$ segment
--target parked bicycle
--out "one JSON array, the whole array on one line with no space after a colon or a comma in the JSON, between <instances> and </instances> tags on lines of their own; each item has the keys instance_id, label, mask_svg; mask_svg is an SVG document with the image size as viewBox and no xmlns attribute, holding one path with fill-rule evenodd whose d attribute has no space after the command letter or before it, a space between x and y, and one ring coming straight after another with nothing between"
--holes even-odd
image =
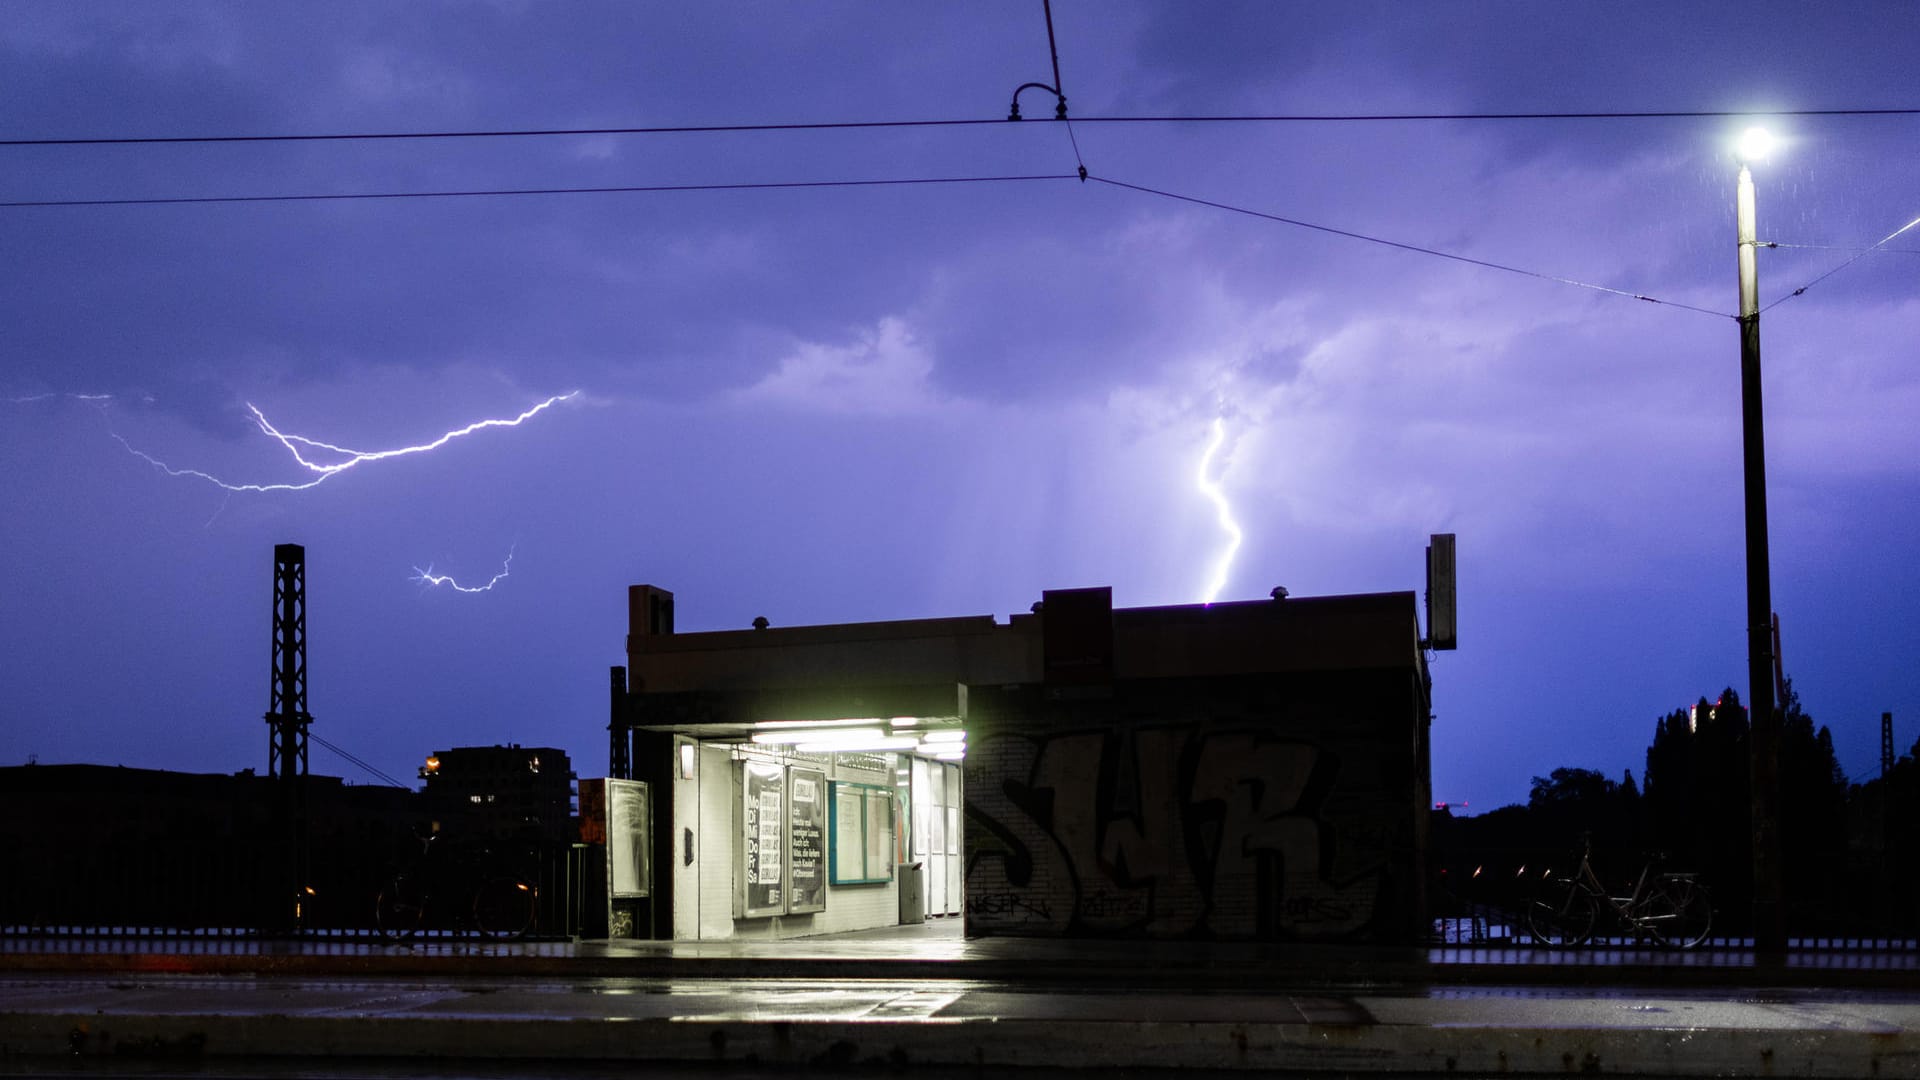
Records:
<instances>
[{"instance_id":1,"label":"parked bicycle","mask_svg":"<svg viewBox=\"0 0 1920 1080\"><path fill-rule=\"evenodd\" d=\"M460 850L446 850L438 822L429 831L415 831L421 853L410 865L396 872L377 897L375 917L379 933L389 941L403 942L428 925L456 925L464 918L479 935L497 940L512 940L522 937L533 927L537 901L537 886L516 874L499 872L498 862L487 847L470 845Z\"/></svg>"},{"instance_id":2,"label":"parked bicycle","mask_svg":"<svg viewBox=\"0 0 1920 1080\"><path fill-rule=\"evenodd\" d=\"M1592 869L1592 843L1587 839L1578 869L1571 877L1543 882L1527 905L1528 929L1538 943L1552 947L1573 947L1589 941L1602 908L1610 910L1622 926L1630 927L1637 937L1650 938L1662 945L1683 949L1695 947L1705 940L1711 930L1712 904L1706 888L1693 873L1654 872L1656 859L1644 864L1630 896L1611 896Z\"/></svg>"}]
</instances>

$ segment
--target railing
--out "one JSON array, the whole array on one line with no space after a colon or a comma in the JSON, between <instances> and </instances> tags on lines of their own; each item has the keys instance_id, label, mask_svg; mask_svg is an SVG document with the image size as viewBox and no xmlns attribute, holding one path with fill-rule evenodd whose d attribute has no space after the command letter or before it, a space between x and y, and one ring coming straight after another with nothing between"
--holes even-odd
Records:
<instances>
[{"instance_id":1,"label":"railing","mask_svg":"<svg viewBox=\"0 0 1920 1080\"><path fill-rule=\"evenodd\" d=\"M162 938L216 938L282 934L351 939L374 935L375 897L400 860L391 836L343 836L323 839L310 850L310 893L273 901L262 882L263 845L213 836L191 845L168 845L131 834L126 841L89 848L51 843L19 844L0 852L0 861L9 871L0 877L0 934ZM539 890L532 938L569 937L579 933L586 861L584 845L534 848L521 870Z\"/></svg>"},{"instance_id":2,"label":"railing","mask_svg":"<svg viewBox=\"0 0 1920 1080\"><path fill-rule=\"evenodd\" d=\"M1441 946L1477 946L1532 947L1536 944L1526 928L1524 914L1491 908L1480 911L1435 918L1428 943ZM1788 937L1787 948L1792 952L1902 954L1920 952L1920 938L1895 936L1857 937L1831 936ZM1596 934L1581 950L1654 948L1653 943L1630 934L1608 932ZM1694 951L1750 951L1755 947L1752 937L1713 935L1704 940Z\"/></svg>"}]
</instances>

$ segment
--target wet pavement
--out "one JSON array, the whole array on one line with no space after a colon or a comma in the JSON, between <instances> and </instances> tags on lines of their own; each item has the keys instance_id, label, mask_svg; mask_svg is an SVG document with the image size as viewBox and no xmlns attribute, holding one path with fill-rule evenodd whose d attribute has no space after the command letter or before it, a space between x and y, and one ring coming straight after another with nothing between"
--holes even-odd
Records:
<instances>
[{"instance_id":1,"label":"wet pavement","mask_svg":"<svg viewBox=\"0 0 1920 1080\"><path fill-rule=\"evenodd\" d=\"M630 1061L805 1066L1256 1069L1342 1074L1617 1072L1661 1076L1920 1076L1920 993L1752 990L1717 996L1615 987L1606 995L1485 987L1466 997L1456 991L1344 993L1146 991L1107 986L1031 988L973 981L475 978L441 979L69 974L0 977L0 1060L16 1072L51 1065L114 1072L165 1063L464 1061L543 1063Z\"/></svg>"},{"instance_id":2,"label":"wet pavement","mask_svg":"<svg viewBox=\"0 0 1920 1080\"><path fill-rule=\"evenodd\" d=\"M760 1069L795 1066L994 1070L1009 1068L1276 1070L1318 1075L1619 1073L1664 1076L1920 1077L1920 958L1911 952L1798 952L1771 963L1739 950L1687 953L1622 948L1563 953L1523 948L1374 949L962 938L952 923L783 942L538 942L506 945L451 939L401 946L343 940L0 938L0 1073L152 1071L157 1065L238 1073L377 1063L370 1075L402 1065L513 1072L635 1061Z\"/></svg>"}]
</instances>

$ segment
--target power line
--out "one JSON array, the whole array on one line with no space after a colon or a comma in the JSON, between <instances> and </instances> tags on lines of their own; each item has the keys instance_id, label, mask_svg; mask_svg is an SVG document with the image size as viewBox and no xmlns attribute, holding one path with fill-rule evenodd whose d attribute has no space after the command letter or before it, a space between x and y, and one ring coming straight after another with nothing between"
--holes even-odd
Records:
<instances>
[{"instance_id":1,"label":"power line","mask_svg":"<svg viewBox=\"0 0 1920 1080\"><path fill-rule=\"evenodd\" d=\"M947 185L1079 179L1073 174L942 177L744 183L459 190L221 196L153 197L102 199L29 200L0 202L0 208L23 208L175 205L451 198L599 194L878 187L889 186Z\"/></svg>"},{"instance_id":2,"label":"power line","mask_svg":"<svg viewBox=\"0 0 1920 1080\"><path fill-rule=\"evenodd\" d=\"M380 192L46 200L0 202L0 209L173 205L192 205L559 195L846 188L1081 180L1092 180L1111 186L1430 256L1719 317L1732 317L1714 310L1371 235L1089 174L1082 165L1078 173L747 183Z\"/></svg>"},{"instance_id":3,"label":"power line","mask_svg":"<svg viewBox=\"0 0 1920 1080\"><path fill-rule=\"evenodd\" d=\"M1208 207L1402 250L1647 302L1669 306L1723 318L1734 317L1723 312L1577 280L1366 234L1305 221L1233 205L1097 176L1089 176L1096 182L1174 200Z\"/></svg>"},{"instance_id":4,"label":"power line","mask_svg":"<svg viewBox=\"0 0 1920 1080\"><path fill-rule=\"evenodd\" d=\"M355 755L318 735L314 734L309 730L308 735L310 739L373 776L391 786L405 788L407 785L378 769Z\"/></svg>"},{"instance_id":5,"label":"power line","mask_svg":"<svg viewBox=\"0 0 1920 1080\"><path fill-rule=\"evenodd\" d=\"M1802 295L1815 285L1836 274L1920 224L1920 217L1917 217L1887 235L1873 245L1857 252L1850 258L1823 273L1796 289L1760 309L1763 312L1789 300Z\"/></svg>"},{"instance_id":6,"label":"power line","mask_svg":"<svg viewBox=\"0 0 1920 1080\"><path fill-rule=\"evenodd\" d=\"M1003 126L1009 120L999 117L735 124L628 126L616 127L437 130L410 132L282 133L246 135L137 136L0 139L0 147L28 147L419 140L785 132L981 126ZM1075 122L1086 124L1201 124L1234 123L1302 124L1325 123L1486 122L1679 119L1726 119L1772 117L1892 117L1920 115L1920 108L1741 110L1655 110L1627 111L1295 114L1249 114L1227 115L1187 114L1077 116Z\"/></svg>"}]
</instances>

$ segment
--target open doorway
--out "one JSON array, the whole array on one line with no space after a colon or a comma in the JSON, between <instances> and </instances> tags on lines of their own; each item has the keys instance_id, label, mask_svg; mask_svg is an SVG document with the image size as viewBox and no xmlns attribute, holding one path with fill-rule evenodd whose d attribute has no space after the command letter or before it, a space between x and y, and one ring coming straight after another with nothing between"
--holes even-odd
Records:
<instances>
[{"instance_id":1,"label":"open doorway","mask_svg":"<svg viewBox=\"0 0 1920 1080\"><path fill-rule=\"evenodd\" d=\"M957 763L915 756L902 759L904 801L909 810L911 842L908 863L921 866L924 898L924 916L931 921L951 917L957 920L964 908L962 813L963 801L961 771Z\"/></svg>"}]
</instances>

